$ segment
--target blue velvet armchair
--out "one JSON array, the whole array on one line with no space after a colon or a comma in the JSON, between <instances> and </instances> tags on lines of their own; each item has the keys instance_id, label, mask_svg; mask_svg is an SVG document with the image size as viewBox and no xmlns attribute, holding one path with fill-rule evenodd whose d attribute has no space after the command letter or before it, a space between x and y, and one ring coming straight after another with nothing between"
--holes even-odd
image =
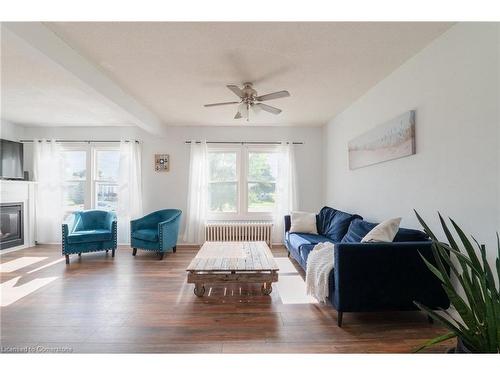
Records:
<instances>
[{"instance_id":1,"label":"blue velvet armchair","mask_svg":"<svg viewBox=\"0 0 500 375\"><path fill-rule=\"evenodd\" d=\"M83 253L112 250L112 256L114 257L117 246L117 222L115 213L101 210L88 210L86 211L78 211L74 213L70 222L62 224L62 253L66 258L66 264L69 264L69 254L78 254L79 256Z\"/></svg>"},{"instance_id":2,"label":"blue velvet armchair","mask_svg":"<svg viewBox=\"0 0 500 375\"><path fill-rule=\"evenodd\" d=\"M182 211L177 209L164 209L149 214L141 218L131 221L131 246L133 249L133 255L135 256L138 249L153 251L159 254L161 260L166 252L172 250L175 254L180 222Z\"/></svg>"}]
</instances>

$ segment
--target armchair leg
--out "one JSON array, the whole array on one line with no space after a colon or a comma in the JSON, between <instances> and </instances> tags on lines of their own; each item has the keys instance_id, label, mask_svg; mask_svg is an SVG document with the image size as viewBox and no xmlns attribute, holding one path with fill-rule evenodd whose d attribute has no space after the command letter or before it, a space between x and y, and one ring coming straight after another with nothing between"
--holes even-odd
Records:
<instances>
[{"instance_id":1,"label":"armchair leg","mask_svg":"<svg viewBox=\"0 0 500 375\"><path fill-rule=\"evenodd\" d=\"M78 253L78 256L81 257L81 253Z\"/></svg>"},{"instance_id":2,"label":"armchair leg","mask_svg":"<svg viewBox=\"0 0 500 375\"><path fill-rule=\"evenodd\" d=\"M339 327L343 326L342 325L343 312L338 312L337 322L338 326Z\"/></svg>"},{"instance_id":3,"label":"armchair leg","mask_svg":"<svg viewBox=\"0 0 500 375\"><path fill-rule=\"evenodd\" d=\"M173 252L176 253L176 246L173 247Z\"/></svg>"},{"instance_id":4,"label":"armchair leg","mask_svg":"<svg viewBox=\"0 0 500 375\"><path fill-rule=\"evenodd\" d=\"M106 250L106 253L110 252L108 251L110 250Z\"/></svg>"},{"instance_id":5,"label":"armchair leg","mask_svg":"<svg viewBox=\"0 0 500 375\"><path fill-rule=\"evenodd\" d=\"M287 256L290 257L290 252L289 250Z\"/></svg>"},{"instance_id":6,"label":"armchair leg","mask_svg":"<svg viewBox=\"0 0 500 375\"><path fill-rule=\"evenodd\" d=\"M69 263L70 265L69 256L67 253L65 256L67 266Z\"/></svg>"},{"instance_id":7,"label":"armchair leg","mask_svg":"<svg viewBox=\"0 0 500 375\"><path fill-rule=\"evenodd\" d=\"M163 260L164 254L164 252L161 252L159 258L159 260Z\"/></svg>"},{"instance_id":8,"label":"armchair leg","mask_svg":"<svg viewBox=\"0 0 500 375\"><path fill-rule=\"evenodd\" d=\"M114 259L115 255L115 249L112 249L112 256Z\"/></svg>"},{"instance_id":9,"label":"armchair leg","mask_svg":"<svg viewBox=\"0 0 500 375\"><path fill-rule=\"evenodd\" d=\"M133 248L133 251L132 255L135 256L136 256L137 252L137 248Z\"/></svg>"}]
</instances>

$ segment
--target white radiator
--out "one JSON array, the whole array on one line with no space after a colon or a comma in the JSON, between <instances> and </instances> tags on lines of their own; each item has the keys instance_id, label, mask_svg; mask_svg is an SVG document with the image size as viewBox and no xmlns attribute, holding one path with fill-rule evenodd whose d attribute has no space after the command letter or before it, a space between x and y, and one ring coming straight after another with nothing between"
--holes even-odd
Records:
<instances>
[{"instance_id":1,"label":"white radiator","mask_svg":"<svg viewBox=\"0 0 500 375\"><path fill-rule=\"evenodd\" d=\"M206 241L265 241L271 248L272 242L272 229L273 225L272 222L264 221L218 221L216 222L210 222L206 224L205 233L205 237Z\"/></svg>"}]
</instances>

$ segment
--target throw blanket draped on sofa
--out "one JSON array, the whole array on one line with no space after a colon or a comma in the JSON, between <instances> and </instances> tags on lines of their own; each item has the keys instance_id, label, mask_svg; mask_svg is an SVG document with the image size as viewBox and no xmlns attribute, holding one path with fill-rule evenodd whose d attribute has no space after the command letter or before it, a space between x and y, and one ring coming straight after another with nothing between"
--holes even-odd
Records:
<instances>
[{"instance_id":1,"label":"throw blanket draped on sofa","mask_svg":"<svg viewBox=\"0 0 500 375\"><path fill-rule=\"evenodd\" d=\"M306 293L316 298L320 302L326 302L329 294L329 277L334 265L334 244L329 242L325 242L316 244L311 252L310 252L307 263L306 276Z\"/></svg>"}]
</instances>

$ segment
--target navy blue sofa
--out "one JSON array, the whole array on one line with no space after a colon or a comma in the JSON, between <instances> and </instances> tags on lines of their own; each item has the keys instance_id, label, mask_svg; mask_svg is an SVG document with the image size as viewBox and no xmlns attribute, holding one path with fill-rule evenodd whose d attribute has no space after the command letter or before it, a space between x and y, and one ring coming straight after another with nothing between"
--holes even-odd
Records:
<instances>
[{"instance_id":1,"label":"navy blue sofa","mask_svg":"<svg viewBox=\"0 0 500 375\"><path fill-rule=\"evenodd\" d=\"M430 272L421 258L420 254L433 264L436 264L431 250L432 243L425 233L417 230L400 228L393 242L387 243L360 243L361 239L377 224L364 221L361 216L344 212L325 206L316 217L318 234L290 233L290 216L285 216L285 236L284 241L289 253L305 271L309 253L318 242L335 242L334 255L334 267L330 275L329 300L338 313L338 325L341 327L343 312L367 312L387 310L418 310L413 301L418 301L433 309L449 308L449 301L437 277Z\"/></svg>"}]
</instances>

